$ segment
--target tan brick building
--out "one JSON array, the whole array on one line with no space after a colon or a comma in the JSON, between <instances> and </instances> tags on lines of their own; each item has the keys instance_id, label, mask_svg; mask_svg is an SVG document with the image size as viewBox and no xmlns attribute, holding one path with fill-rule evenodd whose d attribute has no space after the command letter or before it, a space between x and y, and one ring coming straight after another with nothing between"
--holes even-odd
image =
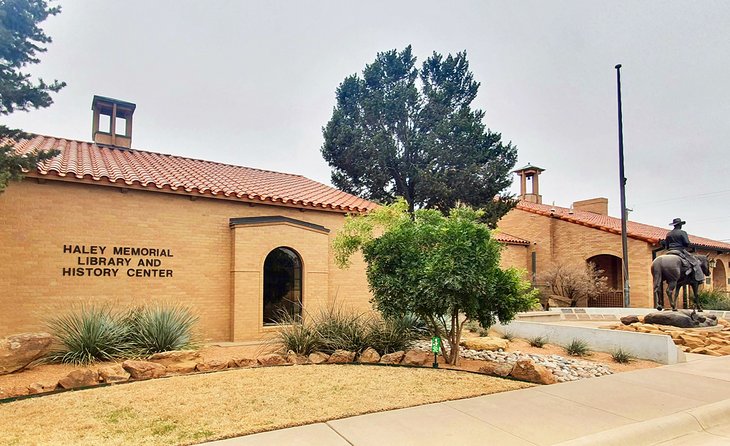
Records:
<instances>
[{"instance_id":1,"label":"tan brick building","mask_svg":"<svg viewBox=\"0 0 730 446\"><path fill-rule=\"evenodd\" d=\"M536 277L552 263L557 262L577 264L592 262L607 275L609 286L617 290L589 304L605 306L622 306L623 296L621 219L608 216L608 201L604 197L576 202L569 208L542 204L542 198L539 192L538 178L543 169L529 165L516 171L520 178L521 190L519 204L499 221L498 228L502 241L508 243L503 258L503 265L524 268L532 278ZM650 266L654 257L663 253L661 242L671 227L662 228L629 221L627 227L631 307L651 307L653 303L653 287ZM730 262L730 244L690 235L690 242L699 254L707 254L711 260L711 274L705 286L724 291L728 289L727 267Z\"/></svg>"},{"instance_id":2,"label":"tan brick building","mask_svg":"<svg viewBox=\"0 0 730 446\"><path fill-rule=\"evenodd\" d=\"M21 153L57 148L61 153L0 194L0 337L11 333L43 329L43 319L82 303L128 304L161 301L189 305L200 317L200 328L206 341L245 341L262 339L276 329L271 323L281 311L294 315L307 314L332 303L366 311L370 306L363 262L357 258L347 270L336 268L330 247L332 238L343 224L345 213L367 211L375 204L303 177L131 149L131 121L135 104L99 97L94 97L93 143L40 136L18 142L15 150Z\"/></svg>"}]
</instances>

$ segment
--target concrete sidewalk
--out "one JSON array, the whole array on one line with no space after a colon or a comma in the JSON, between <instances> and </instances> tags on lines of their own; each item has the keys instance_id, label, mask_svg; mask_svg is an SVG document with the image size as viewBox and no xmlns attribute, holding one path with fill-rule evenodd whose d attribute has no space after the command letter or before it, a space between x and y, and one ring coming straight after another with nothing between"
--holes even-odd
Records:
<instances>
[{"instance_id":1,"label":"concrete sidewalk","mask_svg":"<svg viewBox=\"0 0 730 446\"><path fill-rule=\"evenodd\" d=\"M212 446L303 445L333 446L444 445L488 444L493 445L621 445L730 445L730 356L704 358L690 362L547 386L365 415L208 443Z\"/></svg>"}]
</instances>

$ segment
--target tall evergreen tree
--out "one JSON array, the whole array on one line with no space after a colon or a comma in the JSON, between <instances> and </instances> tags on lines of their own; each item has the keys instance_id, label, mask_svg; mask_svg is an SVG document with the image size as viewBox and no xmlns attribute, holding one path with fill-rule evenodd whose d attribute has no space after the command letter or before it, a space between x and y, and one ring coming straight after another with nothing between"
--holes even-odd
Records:
<instances>
[{"instance_id":1,"label":"tall evergreen tree","mask_svg":"<svg viewBox=\"0 0 730 446\"><path fill-rule=\"evenodd\" d=\"M8 115L16 111L27 111L50 106L53 102L50 94L57 92L67 84L55 80L49 84L40 79L35 80L28 74L21 71L25 66L39 63L38 54L46 51L45 45L52 41L38 25L48 17L60 13L60 6L50 7L45 0L0 0L0 115ZM12 145L7 142L0 146L0 193L4 190L10 180L17 180L22 178L23 171L34 169L37 163L56 155L57 151L43 152L20 156L13 153ZM0 142L7 138L16 139L30 136L20 130L12 129L0 124Z\"/></svg>"},{"instance_id":2,"label":"tall evergreen tree","mask_svg":"<svg viewBox=\"0 0 730 446\"><path fill-rule=\"evenodd\" d=\"M447 212L460 202L485 210L485 220L492 225L514 205L514 200L506 191L511 182L511 171L516 161L516 146L502 143L500 134L490 131L483 123L484 111L470 107L480 87L471 74L465 51L445 57L435 52L418 68L410 45L401 51L393 50L377 54L375 61L365 67L361 76L354 74L345 78L336 91L336 104L331 119L323 129L324 139L322 154L332 169L332 181L339 189L383 203L392 203L398 195L404 197L412 214L415 208L432 208Z\"/></svg>"}]
</instances>

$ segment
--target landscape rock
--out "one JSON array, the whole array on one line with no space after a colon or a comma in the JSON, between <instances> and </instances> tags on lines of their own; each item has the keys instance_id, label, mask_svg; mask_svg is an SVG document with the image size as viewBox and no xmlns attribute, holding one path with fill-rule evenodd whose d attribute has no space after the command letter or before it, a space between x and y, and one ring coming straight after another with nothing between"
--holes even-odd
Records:
<instances>
[{"instance_id":1,"label":"landscape rock","mask_svg":"<svg viewBox=\"0 0 730 446\"><path fill-rule=\"evenodd\" d=\"M142 380L163 377L166 373L166 367L163 365L155 362L132 360L127 360L122 363L123 368L130 374L132 379L138 380Z\"/></svg>"},{"instance_id":2,"label":"landscape rock","mask_svg":"<svg viewBox=\"0 0 730 446\"><path fill-rule=\"evenodd\" d=\"M349 351L338 349L333 352L330 356L327 361L329 363L350 363L354 362L355 357L357 353Z\"/></svg>"},{"instance_id":3,"label":"landscape rock","mask_svg":"<svg viewBox=\"0 0 730 446\"><path fill-rule=\"evenodd\" d=\"M398 351L396 352L382 355L380 359L380 363L385 364L399 364L402 360L405 355L405 351Z\"/></svg>"},{"instance_id":4,"label":"landscape rock","mask_svg":"<svg viewBox=\"0 0 730 446\"><path fill-rule=\"evenodd\" d=\"M359 358L359 362L364 363L378 363L381 357L379 353L374 349L369 347L361 353Z\"/></svg>"},{"instance_id":5,"label":"landscape rock","mask_svg":"<svg viewBox=\"0 0 730 446\"><path fill-rule=\"evenodd\" d=\"M11 373L24 368L33 361L41 357L49 352L53 339L51 335L47 333L22 333L9 336L4 338L0 338L0 375Z\"/></svg>"},{"instance_id":6,"label":"landscape rock","mask_svg":"<svg viewBox=\"0 0 730 446\"><path fill-rule=\"evenodd\" d=\"M416 366L420 366L424 365L429 362L432 357L428 352L415 350L410 350L405 353L404 357L401 362L401 364L408 365Z\"/></svg>"},{"instance_id":7,"label":"landscape rock","mask_svg":"<svg viewBox=\"0 0 730 446\"><path fill-rule=\"evenodd\" d=\"M200 372L208 372L224 370L228 368L228 361L220 360L216 359L212 359L196 364L196 370Z\"/></svg>"},{"instance_id":8,"label":"landscape rock","mask_svg":"<svg viewBox=\"0 0 730 446\"><path fill-rule=\"evenodd\" d=\"M698 326L699 322L695 320L689 315L683 312L676 311L663 311L661 312L655 312L645 315L644 322L647 323L663 325L667 325L684 328L693 328Z\"/></svg>"},{"instance_id":9,"label":"landscape rock","mask_svg":"<svg viewBox=\"0 0 730 446\"><path fill-rule=\"evenodd\" d=\"M165 372L169 375L178 375L189 374L195 372L198 365L197 361L185 361L183 362L179 362L173 363L167 366Z\"/></svg>"},{"instance_id":10,"label":"landscape rock","mask_svg":"<svg viewBox=\"0 0 730 446\"><path fill-rule=\"evenodd\" d=\"M311 363L315 364L319 364L326 363L330 356L326 354L321 352L315 352L310 354L308 358Z\"/></svg>"},{"instance_id":11,"label":"landscape rock","mask_svg":"<svg viewBox=\"0 0 730 446\"><path fill-rule=\"evenodd\" d=\"M65 377L58 381L59 386L65 389L69 389L81 387L85 387L97 385L99 382L99 376L97 372L89 369L77 369L72 371Z\"/></svg>"},{"instance_id":12,"label":"landscape rock","mask_svg":"<svg viewBox=\"0 0 730 446\"><path fill-rule=\"evenodd\" d=\"M503 350L507 349L509 341L505 339L493 337L479 337L477 338L473 338L462 340L460 345L470 350L491 351L497 351L501 349Z\"/></svg>"},{"instance_id":13,"label":"landscape rock","mask_svg":"<svg viewBox=\"0 0 730 446\"><path fill-rule=\"evenodd\" d=\"M131 375L123 368L121 364L114 364L114 365L103 367L98 370L98 374L102 382L109 383L113 383L124 382L128 381Z\"/></svg>"},{"instance_id":14,"label":"landscape rock","mask_svg":"<svg viewBox=\"0 0 730 446\"><path fill-rule=\"evenodd\" d=\"M259 364L255 358L243 357L234 357L229 360L228 365L229 368L245 368L257 366Z\"/></svg>"},{"instance_id":15,"label":"landscape rock","mask_svg":"<svg viewBox=\"0 0 730 446\"><path fill-rule=\"evenodd\" d=\"M309 360L307 356L295 353L295 352L290 350L287 354L286 359L288 363L296 365L301 365L308 364Z\"/></svg>"},{"instance_id":16,"label":"landscape rock","mask_svg":"<svg viewBox=\"0 0 730 446\"><path fill-rule=\"evenodd\" d=\"M481 374L482 373L493 376L504 377L508 376L512 371L515 365L511 363L488 362L478 370Z\"/></svg>"},{"instance_id":17,"label":"landscape rock","mask_svg":"<svg viewBox=\"0 0 730 446\"><path fill-rule=\"evenodd\" d=\"M259 356L256 361L262 366L271 366L282 365L287 364L286 358L279 354L274 353L266 355Z\"/></svg>"},{"instance_id":18,"label":"landscape rock","mask_svg":"<svg viewBox=\"0 0 730 446\"><path fill-rule=\"evenodd\" d=\"M28 394L36 394L48 392L55 390L57 388L58 382L56 381L48 381L46 382L39 382L33 383L28 386Z\"/></svg>"},{"instance_id":19,"label":"landscape rock","mask_svg":"<svg viewBox=\"0 0 730 446\"><path fill-rule=\"evenodd\" d=\"M545 367L537 364L530 360L519 360L515 365L509 376L513 377L513 378L539 384L552 384L556 383L556 379L552 372Z\"/></svg>"},{"instance_id":20,"label":"landscape rock","mask_svg":"<svg viewBox=\"0 0 730 446\"><path fill-rule=\"evenodd\" d=\"M148 361L155 362L165 366L177 362L198 361L200 358L200 353L196 350L173 350L175 351L170 351L155 353L147 357Z\"/></svg>"},{"instance_id":21,"label":"landscape rock","mask_svg":"<svg viewBox=\"0 0 730 446\"><path fill-rule=\"evenodd\" d=\"M8 388L0 388L0 399L10 398L15 397L27 395L29 394L29 389L26 387L15 386Z\"/></svg>"},{"instance_id":22,"label":"landscape rock","mask_svg":"<svg viewBox=\"0 0 730 446\"><path fill-rule=\"evenodd\" d=\"M623 324L627 325L631 325L632 323L636 323L640 322L638 316L634 315L628 315L630 316L625 316L620 318L620 320Z\"/></svg>"}]
</instances>

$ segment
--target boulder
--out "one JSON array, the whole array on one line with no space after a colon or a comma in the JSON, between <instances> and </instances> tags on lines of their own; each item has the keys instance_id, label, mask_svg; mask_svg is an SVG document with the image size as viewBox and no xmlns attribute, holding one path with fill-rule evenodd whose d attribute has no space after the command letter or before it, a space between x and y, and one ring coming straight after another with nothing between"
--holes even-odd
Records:
<instances>
[{"instance_id":1,"label":"boulder","mask_svg":"<svg viewBox=\"0 0 730 446\"><path fill-rule=\"evenodd\" d=\"M424 365L429 362L432 357L429 352L417 350L408 350L405 354L401 364L415 366L420 366Z\"/></svg>"},{"instance_id":2,"label":"boulder","mask_svg":"<svg viewBox=\"0 0 730 446\"><path fill-rule=\"evenodd\" d=\"M378 363L381 357L379 353L374 349L369 347L359 355L359 362L364 363Z\"/></svg>"},{"instance_id":3,"label":"boulder","mask_svg":"<svg viewBox=\"0 0 730 446\"><path fill-rule=\"evenodd\" d=\"M539 384L552 384L556 383L556 379L550 370L543 366L539 365L528 359L517 361L513 369L508 376L521 380Z\"/></svg>"},{"instance_id":4,"label":"boulder","mask_svg":"<svg viewBox=\"0 0 730 446\"><path fill-rule=\"evenodd\" d=\"M0 399L11 398L20 396L24 396L29 394L29 389L26 387L15 386L8 388L0 388Z\"/></svg>"},{"instance_id":5,"label":"boulder","mask_svg":"<svg viewBox=\"0 0 730 446\"><path fill-rule=\"evenodd\" d=\"M55 390L57 388L58 382L56 381L48 381L44 382L35 382L28 386L28 394L36 394L48 392Z\"/></svg>"},{"instance_id":6,"label":"boulder","mask_svg":"<svg viewBox=\"0 0 730 446\"><path fill-rule=\"evenodd\" d=\"M310 362L309 361L308 357L304 355L298 354L290 350L287 354L286 359L288 363L298 365L308 364Z\"/></svg>"},{"instance_id":7,"label":"boulder","mask_svg":"<svg viewBox=\"0 0 730 446\"><path fill-rule=\"evenodd\" d=\"M385 364L399 364L402 360L405 355L405 351L398 351L396 352L382 355L380 359L380 363Z\"/></svg>"},{"instance_id":8,"label":"boulder","mask_svg":"<svg viewBox=\"0 0 730 446\"><path fill-rule=\"evenodd\" d=\"M132 360L127 360L122 363L123 368L130 374L132 379L138 380L142 380L163 377L166 373L166 367L163 365L155 362Z\"/></svg>"},{"instance_id":9,"label":"boulder","mask_svg":"<svg viewBox=\"0 0 730 446\"><path fill-rule=\"evenodd\" d=\"M123 368L121 364L114 364L114 365L103 367L98 370L98 374L102 382L109 383L113 383L124 382L128 381L131 375Z\"/></svg>"},{"instance_id":10,"label":"boulder","mask_svg":"<svg viewBox=\"0 0 730 446\"><path fill-rule=\"evenodd\" d=\"M478 370L481 374L482 373L493 376L504 377L508 376L514 368L514 364L508 363L488 362Z\"/></svg>"},{"instance_id":11,"label":"boulder","mask_svg":"<svg viewBox=\"0 0 730 446\"><path fill-rule=\"evenodd\" d=\"M241 357L234 357L229 360L228 365L229 368L245 368L257 366L259 364L255 358Z\"/></svg>"},{"instance_id":12,"label":"boulder","mask_svg":"<svg viewBox=\"0 0 730 446\"><path fill-rule=\"evenodd\" d=\"M349 351L338 349L333 352L330 356L327 361L329 363L350 363L354 362L355 357L357 353Z\"/></svg>"},{"instance_id":13,"label":"boulder","mask_svg":"<svg viewBox=\"0 0 730 446\"><path fill-rule=\"evenodd\" d=\"M175 351L170 351L155 353L149 356L146 360L166 366L173 363L178 362L199 361L200 357L200 353L195 350L173 350Z\"/></svg>"},{"instance_id":14,"label":"boulder","mask_svg":"<svg viewBox=\"0 0 730 446\"><path fill-rule=\"evenodd\" d=\"M183 362L178 362L170 364L166 368L166 374L171 375L178 375L189 374L195 372L198 365L197 361L185 361ZM230 364L227 365L230 367Z\"/></svg>"},{"instance_id":15,"label":"boulder","mask_svg":"<svg viewBox=\"0 0 730 446\"><path fill-rule=\"evenodd\" d=\"M663 311L661 312L655 312L648 314L644 317L644 322L647 323L663 325L667 325L684 328L695 328L698 324L693 318L684 312L674 311Z\"/></svg>"},{"instance_id":16,"label":"boulder","mask_svg":"<svg viewBox=\"0 0 730 446\"><path fill-rule=\"evenodd\" d=\"M203 362L198 363L196 366L196 370L200 372L207 372L218 371L223 370L228 368L228 361L215 359L211 359Z\"/></svg>"},{"instance_id":17,"label":"boulder","mask_svg":"<svg viewBox=\"0 0 730 446\"><path fill-rule=\"evenodd\" d=\"M53 339L51 335L47 333L22 333L9 336L4 338L0 338L0 375L11 373L22 369L35 360L40 358L49 352Z\"/></svg>"},{"instance_id":18,"label":"boulder","mask_svg":"<svg viewBox=\"0 0 730 446\"><path fill-rule=\"evenodd\" d=\"M680 344L689 347L687 348L693 349L701 347L704 347L706 343L703 337L691 334L684 333L679 335L680 340L681 338L682 344Z\"/></svg>"},{"instance_id":19,"label":"boulder","mask_svg":"<svg viewBox=\"0 0 730 446\"><path fill-rule=\"evenodd\" d=\"M257 362L262 366L271 366L282 365L287 364L286 358L279 354L274 353L265 355L257 357Z\"/></svg>"},{"instance_id":20,"label":"boulder","mask_svg":"<svg viewBox=\"0 0 730 446\"><path fill-rule=\"evenodd\" d=\"M315 364L319 364L326 363L330 356L326 354L321 352L315 352L310 354L308 358L311 363Z\"/></svg>"},{"instance_id":21,"label":"boulder","mask_svg":"<svg viewBox=\"0 0 730 446\"><path fill-rule=\"evenodd\" d=\"M628 315L630 316L625 316L620 318L620 321L625 325L631 325L631 324L640 322L638 316L634 315Z\"/></svg>"},{"instance_id":22,"label":"boulder","mask_svg":"<svg viewBox=\"0 0 730 446\"><path fill-rule=\"evenodd\" d=\"M77 369L72 371L65 377L58 381L58 385L64 389L68 389L92 386L99 384L99 376L97 372L89 369Z\"/></svg>"},{"instance_id":23,"label":"boulder","mask_svg":"<svg viewBox=\"0 0 730 446\"><path fill-rule=\"evenodd\" d=\"M493 337L481 337L477 338L473 338L462 340L459 344L467 349L473 350L492 351L504 350L507 348L509 341L505 339Z\"/></svg>"},{"instance_id":24,"label":"boulder","mask_svg":"<svg viewBox=\"0 0 730 446\"><path fill-rule=\"evenodd\" d=\"M720 346L716 351L722 355L730 355L730 346L726 345L724 346Z\"/></svg>"}]
</instances>

